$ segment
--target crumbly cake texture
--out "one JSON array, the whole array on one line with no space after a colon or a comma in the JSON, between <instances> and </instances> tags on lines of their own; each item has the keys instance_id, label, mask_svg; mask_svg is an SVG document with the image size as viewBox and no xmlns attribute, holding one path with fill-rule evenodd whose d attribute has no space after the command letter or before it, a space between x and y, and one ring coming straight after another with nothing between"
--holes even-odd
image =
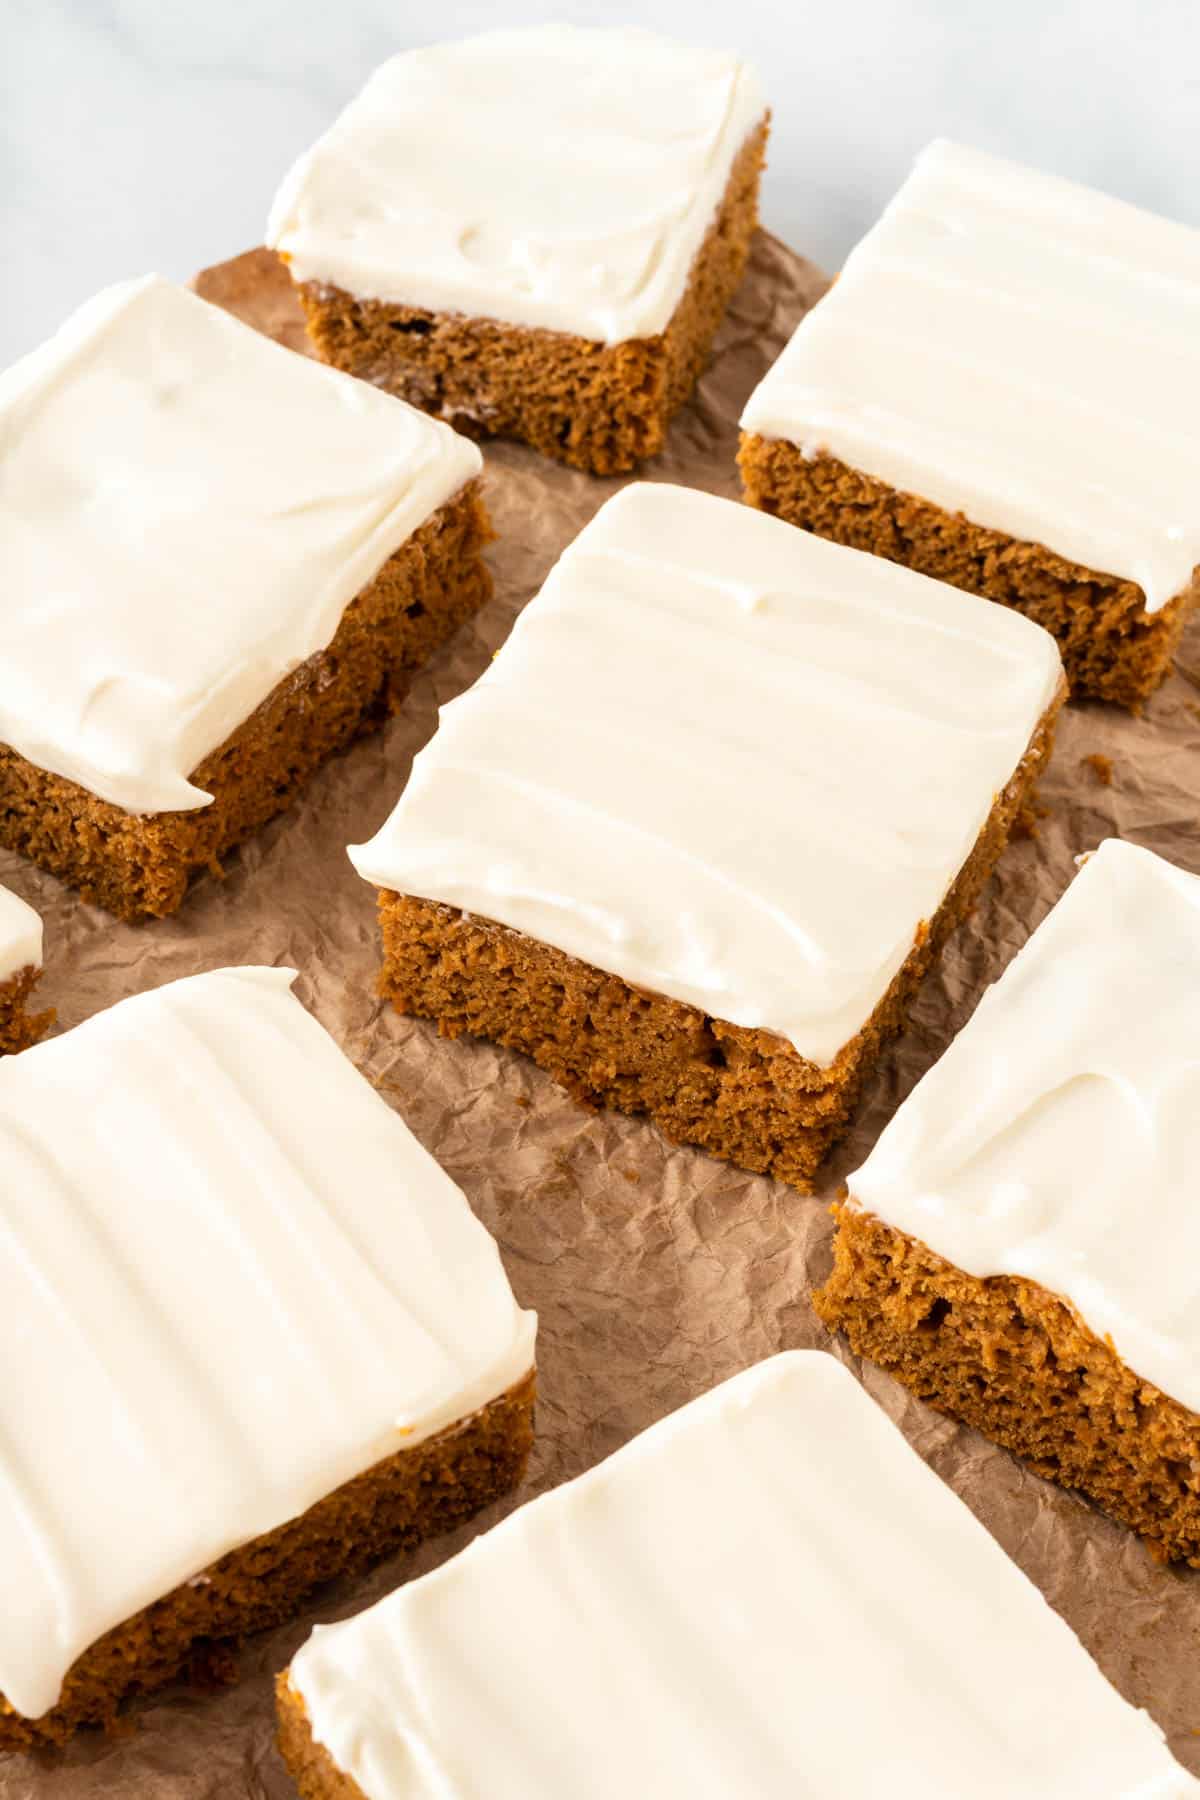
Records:
<instances>
[{"instance_id":1,"label":"crumbly cake texture","mask_svg":"<svg viewBox=\"0 0 1200 1800\"><path fill-rule=\"evenodd\" d=\"M473 481L415 531L346 609L331 643L283 680L227 741L192 772L191 781L214 798L202 809L137 815L99 798L75 782L36 766L8 746L0 745L0 843L23 854L113 914L128 921L171 915L182 904L192 878L204 870L220 876L222 858L288 805L321 763L391 717L402 703L412 675L490 597L493 582L480 553L493 535L477 481Z\"/></svg>"},{"instance_id":2,"label":"crumbly cake texture","mask_svg":"<svg viewBox=\"0 0 1200 1800\"><path fill-rule=\"evenodd\" d=\"M167 1683L211 1642L235 1639L289 1615L318 1586L458 1522L517 1482L531 1444L536 1317L517 1306L497 1245L456 1186L290 991L296 971L261 967L214 970L135 995L21 1055L0 1060L0 1353L7 1374L0 1407L0 1746L27 1748L112 1716L125 1698Z\"/></svg>"},{"instance_id":3,"label":"crumbly cake texture","mask_svg":"<svg viewBox=\"0 0 1200 1800\"><path fill-rule=\"evenodd\" d=\"M410 1800L431 1794L537 1800L610 1800L616 1794L788 1795L803 1768L811 1793L878 1800L881 1746L887 1746L886 1792L900 1800L969 1792L977 1800L1053 1794L1057 1800L1127 1800L1136 1793L1180 1800L1200 1788L1172 1758L1159 1726L1116 1694L1062 1619L834 1357L810 1350L768 1358L663 1419L584 1475L528 1502L449 1561L352 1618L315 1630L277 1681L280 1747L304 1800Z\"/></svg>"},{"instance_id":4,"label":"crumbly cake texture","mask_svg":"<svg viewBox=\"0 0 1200 1800\"><path fill-rule=\"evenodd\" d=\"M27 1049L41 1038L55 1021L54 1008L35 1014L29 1010L33 990L43 971L35 965L28 965L0 982L0 1054L14 1053Z\"/></svg>"},{"instance_id":5,"label":"crumbly cake texture","mask_svg":"<svg viewBox=\"0 0 1200 1800\"><path fill-rule=\"evenodd\" d=\"M1061 694L1039 726L1026 755L996 802L970 855L933 919L919 930L909 954L869 1020L826 1068L807 1060L775 1032L737 1026L598 970L539 940L447 906L384 890L378 896L384 962L378 990L399 1012L433 1019L443 1037L471 1033L527 1054L584 1105L649 1116L667 1137L808 1190L825 1155L846 1129L863 1083L886 1043L902 1029L913 994L950 934L971 912L1051 754Z\"/></svg>"},{"instance_id":6,"label":"crumbly cake texture","mask_svg":"<svg viewBox=\"0 0 1200 1800\"><path fill-rule=\"evenodd\" d=\"M1200 1417L1131 1371L1111 1347L1083 1325L1073 1308L1035 1282L1004 1276L977 1279L931 1252L923 1243L852 1207L838 1204L833 1273L813 1303L829 1329L843 1332L855 1352L878 1364L932 1406L969 1424L1030 1463L1036 1474L1082 1493L1145 1540L1157 1557L1200 1565Z\"/></svg>"},{"instance_id":7,"label":"crumbly cake texture","mask_svg":"<svg viewBox=\"0 0 1200 1800\"><path fill-rule=\"evenodd\" d=\"M910 174L753 392L743 412L742 469L748 500L789 520L1024 611L1058 636L1074 693L1138 706L1167 673L1185 615L1200 592L1200 509L1196 502L1194 424L1200 398L1194 322L1200 301L1200 232L1079 185L940 139L920 153Z\"/></svg>"},{"instance_id":8,"label":"crumbly cake texture","mask_svg":"<svg viewBox=\"0 0 1200 1800\"><path fill-rule=\"evenodd\" d=\"M662 333L611 344L571 334L356 297L333 285L311 281L297 284L311 341L322 360L400 396L468 434L517 438L545 455L600 476L627 473L661 450L670 420L688 398L707 361L713 338L743 275L758 220L758 192L769 126L765 120L748 138L735 159L721 205L694 260L684 294Z\"/></svg>"},{"instance_id":9,"label":"crumbly cake texture","mask_svg":"<svg viewBox=\"0 0 1200 1800\"><path fill-rule=\"evenodd\" d=\"M1143 592L1135 583L1073 564L1039 544L1023 542L946 511L919 496L903 493L829 455L806 456L794 443L743 432L739 460L746 501L757 508L841 544L875 554L1022 612L1054 635L1059 644L1072 694L1139 708L1169 674L1187 616L1200 601L1200 569L1187 589L1154 613L1147 611Z\"/></svg>"},{"instance_id":10,"label":"crumbly cake texture","mask_svg":"<svg viewBox=\"0 0 1200 1800\"><path fill-rule=\"evenodd\" d=\"M903 1104L838 1204L833 1271L814 1302L825 1323L929 1402L1026 1458L1040 1475L1083 1493L1143 1538L1157 1556L1200 1566L1200 1347L1195 1330L1195 1210L1189 1170L1200 1082L1195 1059L1195 1009L1200 990L1200 879L1128 843L1110 840L1086 860L1066 894L983 1000L964 1030Z\"/></svg>"},{"instance_id":11,"label":"crumbly cake texture","mask_svg":"<svg viewBox=\"0 0 1200 1800\"><path fill-rule=\"evenodd\" d=\"M304 1702L291 1686L285 1669L276 1679L277 1746L301 1800L368 1800L363 1790L352 1776L338 1767L329 1753L314 1737Z\"/></svg>"},{"instance_id":12,"label":"crumbly cake texture","mask_svg":"<svg viewBox=\"0 0 1200 1800\"><path fill-rule=\"evenodd\" d=\"M198 1654L218 1643L233 1645L292 1616L326 1582L359 1574L378 1562L454 1528L520 1484L533 1440L535 1377L531 1375L469 1419L383 1461L329 1495L296 1520L233 1551L198 1576L112 1630L80 1657L67 1675L59 1704L35 1721L16 1715L0 1695L0 1750L24 1751L65 1742L82 1726L110 1723L127 1700L158 1690L186 1672Z\"/></svg>"}]
</instances>

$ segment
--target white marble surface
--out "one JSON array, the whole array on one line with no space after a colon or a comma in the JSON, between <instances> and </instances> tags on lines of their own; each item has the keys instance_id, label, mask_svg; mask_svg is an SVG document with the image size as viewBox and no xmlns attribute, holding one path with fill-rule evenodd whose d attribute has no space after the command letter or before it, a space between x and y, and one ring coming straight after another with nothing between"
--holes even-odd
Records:
<instances>
[{"instance_id":1,"label":"white marble surface","mask_svg":"<svg viewBox=\"0 0 1200 1800\"><path fill-rule=\"evenodd\" d=\"M1194 224L1200 224L1200 3L1196 0L957 0L856 0L853 5L788 6L777 0L652 0L622 7L599 0L444 0L438 8L395 0L0 0L0 235L7 265L0 289L0 363L25 351L98 285L152 268L177 278L259 241L274 185L290 161L393 48L505 23L559 17L585 21L627 19L712 44L734 43L761 64L775 110L775 138L764 203L767 225L828 267L835 266L900 180L919 145L940 132L1055 169Z\"/></svg>"}]
</instances>

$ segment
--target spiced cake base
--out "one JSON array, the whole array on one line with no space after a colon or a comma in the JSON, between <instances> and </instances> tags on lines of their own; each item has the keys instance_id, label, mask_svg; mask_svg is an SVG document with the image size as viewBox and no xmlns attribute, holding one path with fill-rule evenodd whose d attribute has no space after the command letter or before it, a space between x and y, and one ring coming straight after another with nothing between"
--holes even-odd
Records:
<instances>
[{"instance_id":1,"label":"spiced cake base","mask_svg":"<svg viewBox=\"0 0 1200 1800\"><path fill-rule=\"evenodd\" d=\"M278 1726L276 1742L301 1800L367 1800L354 1777L340 1770L326 1749L314 1739L304 1702L289 1685L288 1670L284 1669L276 1678L276 1691Z\"/></svg>"},{"instance_id":2,"label":"spiced cake base","mask_svg":"<svg viewBox=\"0 0 1200 1800\"><path fill-rule=\"evenodd\" d=\"M522 1477L533 1438L535 1377L532 1373L470 1418L382 1462L331 1493L297 1519L223 1557L208 1570L106 1634L73 1664L56 1707L35 1721L13 1713L0 1695L0 1752L64 1742L80 1725L111 1722L124 1700L162 1687L184 1672L200 1652L217 1642L236 1641L289 1618L322 1583L364 1570L388 1556L453 1528L516 1486Z\"/></svg>"},{"instance_id":3,"label":"spiced cake base","mask_svg":"<svg viewBox=\"0 0 1200 1800\"><path fill-rule=\"evenodd\" d=\"M439 903L381 890L379 901L384 960L378 991L401 1012L431 1018L445 1037L469 1033L526 1053L584 1104L649 1116L667 1137L808 1190L824 1156L846 1128L864 1080L885 1042L902 1028L913 993L951 931L971 912L1051 752L1061 691L1038 727L1025 756L995 803L970 855L933 919L920 927L913 948L868 1022L826 1069L806 1060L780 1035L709 1017L693 1006L630 985L529 936Z\"/></svg>"},{"instance_id":4,"label":"spiced cake base","mask_svg":"<svg viewBox=\"0 0 1200 1800\"><path fill-rule=\"evenodd\" d=\"M1146 611L1142 590L1136 584L1071 563L1042 546L980 527L923 499L899 491L825 454L807 459L794 443L743 433L739 459L746 501L754 506L838 543L879 555L967 591L1015 608L1049 631L1059 643L1072 695L1110 700L1136 710L1168 675L1187 615L1200 599L1200 569L1189 587L1155 614Z\"/></svg>"},{"instance_id":5,"label":"spiced cake base","mask_svg":"<svg viewBox=\"0 0 1200 1800\"><path fill-rule=\"evenodd\" d=\"M828 1327L844 1332L853 1350L881 1366L935 1408L964 1421L1029 1462L1038 1475L1082 1493L1145 1540L1156 1557L1200 1566L1200 1417L1130 1371L1111 1346L1090 1331L1066 1302L1033 1281L1008 1275L979 1280L941 1258L921 1242L845 1202L834 1207L838 1223L832 1274L813 1302Z\"/></svg>"},{"instance_id":6,"label":"spiced cake base","mask_svg":"<svg viewBox=\"0 0 1200 1800\"><path fill-rule=\"evenodd\" d=\"M30 1014L28 1007L33 990L43 970L31 964L17 971L0 984L0 1055L24 1050L39 1040L54 1022L55 1014L53 1008L39 1014Z\"/></svg>"},{"instance_id":7,"label":"spiced cake base","mask_svg":"<svg viewBox=\"0 0 1200 1800\"><path fill-rule=\"evenodd\" d=\"M167 916L179 907L196 872L221 873L221 859L288 804L322 763L398 710L413 674L491 595L491 578L480 552L493 535L477 482L471 483L418 528L347 607L332 643L279 684L249 719L190 775L193 783L214 798L201 809L138 816L99 798L74 782L36 767L8 746L0 745L0 844L28 857L73 887L87 900L128 921Z\"/></svg>"},{"instance_id":8,"label":"spiced cake base","mask_svg":"<svg viewBox=\"0 0 1200 1800\"><path fill-rule=\"evenodd\" d=\"M311 342L323 360L394 393L470 435L513 437L568 465L602 475L626 473L662 449L669 420L689 396L705 364L715 333L743 274L758 220L757 201L768 130L767 120L748 138L734 163L720 208L692 265L688 286L666 329L658 335L611 345L568 334L453 313L438 313L355 296L335 286L312 282L297 284Z\"/></svg>"}]
</instances>

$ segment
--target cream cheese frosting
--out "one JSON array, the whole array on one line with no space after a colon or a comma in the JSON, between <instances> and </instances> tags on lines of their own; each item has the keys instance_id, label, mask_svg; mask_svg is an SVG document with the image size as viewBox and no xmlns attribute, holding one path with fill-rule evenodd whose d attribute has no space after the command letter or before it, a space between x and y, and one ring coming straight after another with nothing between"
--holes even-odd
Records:
<instances>
[{"instance_id":1,"label":"cream cheese frosting","mask_svg":"<svg viewBox=\"0 0 1200 1800\"><path fill-rule=\"evenodd\" d=\"M0 1062L0 1551L0 1694L28 1718L53 1706L70 1664L105 1632L238 1547L290 1520L368 1467L485 1406L533 1366L535 1318L517 1308L493 1241L450 1180L289 991L294 970L240 967L192 977L124 1001L57 1039Z\"/></svg>"},{"instance_id":2,"label":"cream cheese frosting","mask_svg":"<svg viewBox=\"0 0 1200 1800\"><path fill-rule=\"evenodd\" d=\"M767 111L755 75L732 53L689 48L640 29L558 25L506 30L403 53L383 65L330 129L288 174L272 207L266 241L286 256L296 281L330 283L361 297L576 334L609 343L660 334L685 292L693 260L718 210L736 155Z\"/></svg>"},{"instance_id":3,"label":"cream cheese frosting","mask_svg":"<svg viewBox=\"0 0 1200 1800\"><path fill-rule=\"evenodd\" d=\"M928 146L883 216L852 253L834 287L807 317L746 405L742 427L761 436L792 441L808 455L824 453L973 522L1046 547L1074 563L1136 583L1153 613L1186 588L1200 560L1196 417L1200 416L1200 233L1088 189L943 140Z\"/></svg>"},{"instance_id":4,"label":"cream cheese frosting","mask_svg":"<svg viewBox=\"0 0 1200 1800\"><path fill-rule=\"evenodd\" d=\"M969 1024L900 1108L849 1185L851 1201L976 1277L1020 1275L1065 1298L1093 1333L1110 1339L1126 1366L1184 1405L1200 1412L1200 1221L1197 1210L1200 1126L1200 879L1142 849L1111 839L1085 862L1065 895L981 1002Z\"/></svg>"},{"instance_id":5,"label":"cream cheese frosting","mask_svg":"<svg viewBox=\"0 0 1200 1800\"><path fill-rule=\"evenodd\" d=\"M41 917L35 909L5 887L0 886L0 982L4 982L26 967L41 968L43 960L43 929Z\"/></svg>"},{"instance_id":6,"label":"cream cheese frosting","mask_svg":"<svg viewBox=\"0 0 1200 1800\"><path fill-rule=\"evenodd\" d=\"M368 1800L613 1800L613 1795L692 1795L697 1800L794 1800L798 1793L863 1800L971 1793L974 1800L1053 1794L1059 1800L1182 1800L1200 1788L1171 1757L1154 1722L1122 1700L1041 1595L833 1357L810 1351L773 1357L669 1417L585 1476L527 1504L440 1569L404 1587L352 1620L315 1631L288 1673L317 1741Z\"/></svg>"},{"instance_id":7,"label":"cream cheese frosting","mask_svg":"<svg viewBox=\"0 0 1200 1800\"><path fill-rule=\"evenodd\" d=\"M688 1003L721 1020L780 1033L807 1059L826 1066L865 1023L955 878L1062 680L1052 638L1021 616L876 558L828 543L738 503L667 485L634 484L610 500L562 557L482 680L446 708L390 819L351 859L368 881L496 920L636 985Z\"/></svg>"},{"instance_id":8,"label":"cream cheese frosting","mask_svg":"<svg viewBox=\"0 0 1200 1800\"><path fill-rule=\"evenodd\" d=\"M401 401L284 349L182 289L153 276L107 289L87 303L48 342L0 376L0 739L37 765L132 813L196 809L211 799L188 778L294 668L330 643L347 605L409 536L483 466L477 448Z\"/></svg>"}]
</instances>

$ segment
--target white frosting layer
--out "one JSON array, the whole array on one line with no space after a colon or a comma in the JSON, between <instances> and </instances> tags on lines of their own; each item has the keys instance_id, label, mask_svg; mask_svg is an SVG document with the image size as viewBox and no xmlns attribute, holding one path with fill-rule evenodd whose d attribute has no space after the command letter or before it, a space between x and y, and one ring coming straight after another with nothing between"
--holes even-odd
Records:
<instances>
[{"instance_id":1,"label":"white frosting layer","mask_svg":"<svg viewBox=\"0 0 1200 1800\"><path fill-rule=\"evenodd\" d=\"M108 289L83 306L51 340L0 376L0 738L33 762L134 813L198 808L211 799L187 779L295 667L330 643L348 603L413 531L482 467L478 449L404 403L281 348L214 307L154 276Z\"/></svg>"},{"instance_id":2,"label":"white frosting layer","mask_svg":"<svg viewBox=\"0 0 1200 1800\"><path fill-rule=\"evenodd\" d=\"M450 1562L346 1623L318 1629L292 1662L289 1682L303 1700L316 1739L370 1800L611 1800L618 1794L792 1800L799 1793L859 1800L971 1793L974 1800L1053 1795L1056 1800L1164 1800L1200 1792L1169 1754L1156 1725L1117 1696L1062 1620L832 1356L802 1351L772 1358L673 1415L588 1474L525 1506Z\"/></svg>"},{"instance_id":3,"label":"white frosting layer","mask_svg":"<svg viewBox=\"0 0 1200 1800\"><path fill-rule=\"evenodd\" d=\"M1186 588L1200 559L1200 487L1197 482L1196 420L1200 412L1200 233L1076 185L939 140L922 153L912 174L750 399L741 422L747 431L794 442L808 454L825 452L897 488L1024 541L1036 542L1087 568L1129 579L1141 587L1152 612Z\"/></svg>"},{"instance_id":4,"label":"white frosting layer","mask_svg":"<svg viewBox=\"0 0 1200 1800\"><path fill-rule=\"evenodd\" d=\"M0 1690L18 1711L35 1717L54 1704L68 1666L101 1635L233 1549L284 1523L366 1468L480 1408L526 1374L533 1362L535 1317L517 1309L494 1243L450 1180L289 991L293 971L248 967L193 977L125 1001L58 1039L0 1063L0 1604Z\"/></svg>"},{"instance_id":5,"label":"white frosting layer","mask_svg":"<svg viewBox=\"0 0 1200 1800\"><path fill-rule=\"evenodd\" d=\"M447 707L390 820L351 859L369 881L495 919L637 985L685 1001L720 1019L782 1033L805 1058L827 1065L865 1023L957 874L1062 678L1052 639L1019 615L878 559L827 543L747 507L679 487L638 484L612 498L562 557L482 680Z\"/></svg>"},{"instance_id":6,"label":"white frosting layer","mask_svg":"<svg viewBox=\"0 0 1200 1800\"><path fill-rule=\"evenodd\" d=\"M400 54L382 66L323 138L292 169L275 200L266 242L288 256L294 279L332 283L358 296L569 332L610 343L662 332L686 289L692 262L718 210L736 154L766 111L753 73L731 53L691 49L639 29L548 25L489 34Z\"/></svg>"},{"instance_id":7,"label":"white frosting layer","mask_svg":"<svg viewBox=\"0 0 1200 1800\"><path fill-rule=\"evenodd\" d=\"M41 967L43 959L43 927L40 915L28 904L6 888L0 885L0 982L6 981L27 966Z\"/></svg>"},{"instance_id":8,"label":"white frosting layer","mask_svg":"<svg viewBox=\"0 0 1200 1800\"><path fill-rule=\"evenodd\" d=\"M1109 1338L1129 1368L1193 1410L1200 1411L1200 1211L1196 1205L1200 1140L1200 879L1129 843L1109 839L1083 866L1063 898L982 1001L970 1022L889 1123L864 1167L848 1182L853 1201L976 1277L1025 1276L1067 1299L1094 1333Z\"/></svg>"}]
</instances>

